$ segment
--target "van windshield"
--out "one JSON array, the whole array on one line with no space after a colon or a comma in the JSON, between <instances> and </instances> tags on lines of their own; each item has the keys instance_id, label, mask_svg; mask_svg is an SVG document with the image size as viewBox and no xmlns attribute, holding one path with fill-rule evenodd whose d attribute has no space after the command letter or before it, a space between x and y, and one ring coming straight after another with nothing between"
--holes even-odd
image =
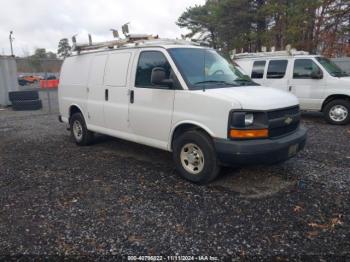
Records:
<instances>
[{"instance_id":1,"label":"van windshield","mask_svg":"<svg viewBox=\"0 0 350 262\"><path fill-rule=\"evenodd\" d=\"M173 48L168 50L170 54L181 73L189 88L193 90L212 88L221 88L237 86L258 85L258 84L252 81L248 76L243 74L232 62L220 55L215 50L200 48Z\"/></svg>"},{"instance_id":2,"label":"van windshield","mask_svg":"<svg viewBox=\"0 0 350 262\"><path fill-rule=\"evenodd\" d=\"M343 77L350 76L335 64L335 63L328 59L324 57L316 57L317 61L323 66L328 73L335 77Z\"/></svg>"}]
</instances>

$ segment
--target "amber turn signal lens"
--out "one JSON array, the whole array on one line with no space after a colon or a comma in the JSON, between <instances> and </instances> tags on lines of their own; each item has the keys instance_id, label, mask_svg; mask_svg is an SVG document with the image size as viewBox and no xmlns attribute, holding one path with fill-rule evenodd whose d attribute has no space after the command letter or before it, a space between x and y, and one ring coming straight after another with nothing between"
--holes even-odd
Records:
<instances>
[{"instance_id":1,"label":"amber turn signal lens","mask_svg":"<svg viewBox=\"0 0 350 262\"><path fill-rule=\"evenodd\" d=\"M243 138L241 139L248 138L267 138L268 136L268 129L249 130L243 130L231 129L230 132L230 137L233 138Z\"/></svg>"}]
</instances>

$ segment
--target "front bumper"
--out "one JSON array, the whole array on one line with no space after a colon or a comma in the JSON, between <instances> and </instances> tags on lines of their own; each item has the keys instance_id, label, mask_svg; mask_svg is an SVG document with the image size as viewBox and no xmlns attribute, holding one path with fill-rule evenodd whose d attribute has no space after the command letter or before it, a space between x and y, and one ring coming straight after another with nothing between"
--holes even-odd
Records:
<instances>
[{"instance_id":1,"label":"front bumper","mask_svg":"<svg viewBox=\"0 0 350 262\"><path fill-rule=\"evenodd\" d=\"M295 132L286 136L280 138L268 139L246 140L213 139L219 160L224 165L240 165L263 164L271 164L284 161L296 155L296 153L303 149L306 143L307 131L304 127L299 127Z\"/></svg>"}]
</instances>

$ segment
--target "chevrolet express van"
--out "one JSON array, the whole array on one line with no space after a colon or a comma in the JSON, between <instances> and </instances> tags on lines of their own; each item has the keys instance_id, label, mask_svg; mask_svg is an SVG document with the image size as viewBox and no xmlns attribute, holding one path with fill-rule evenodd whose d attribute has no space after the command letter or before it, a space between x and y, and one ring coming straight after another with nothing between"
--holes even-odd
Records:
<instances>
[{"instance_id":1,"label":"chevrolet express van","mask_svg":"<svg viewBox=\"0 0 350 262\"><path fill-rule=\"evenodd\" d=\"M172 152L175 165L179 174L190 181L202 184L207 183L216 178L222 165L237 165L268 164L284 161L294 156L304 147L306 139L306 130L300 126L300 117L298 101L294 95L274 89L260 86L242 74L232 63L212 49L188 44L180 44L175 41L163 41L159 40L99 51L91 51L70 56L63 63L59 87L59 96L60 120L69 124L72 137L79 146L91 143L94 133L100 133Z\"/></svg>"},{"instance_id":2,"label":"chevrolet express van","mask_svg":"<svg viewBox=\"0 0 350 262\"><path fill-rule=\"evenodd\" d=\"M267 52L247 54L240 54L235 56L235 61L255 82L291 93L298 97L300 104L301 110L323 112L325 118L330 124L341 125L350 123L350 75L344 72L335 64L325 57L316 55L310 55L306 52L300 51L289 52L281 51L276 52Z\"/></svg>"}]
</instances>

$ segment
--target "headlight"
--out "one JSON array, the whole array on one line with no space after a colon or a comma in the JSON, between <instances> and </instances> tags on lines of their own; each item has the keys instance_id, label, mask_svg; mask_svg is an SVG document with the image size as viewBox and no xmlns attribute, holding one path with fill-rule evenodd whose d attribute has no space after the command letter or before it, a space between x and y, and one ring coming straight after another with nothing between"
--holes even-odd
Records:
<instances>
[{"instance_id":1,"label":"headlight","mask_svg":"<svg viewBox=\"0 0 350 262\"><path fill-rule=\"evenodd\" d=\"M268 129L268 122L267 113L263 111L255 111L257 112L249 111L248 112L242 111L233 111L230 113L230 117L228 129L228 137L232 139L246 139L263 138L267 138L269 134Z\"/></svg>"},{"instance_id":2,"label":"headlight","mask_svg":"<svg viewBox=\"0 0 350 262\"><path fill-rule=\"evenodd\" d=\"M237 127L242 128L247 127L253 125L254 121L254 113L248 112L243 112L237 111L239 112L233 112L232 116L231 117L231 126L233 127Z\"/></svg>"},{"instance_id":3,"label":"headlight","mask_svg":"<svg viewBox=\"0 0 350 262\"><path fill-rule=\"evenodd\" d=\"M249 126L253 124L254 122L254 115L251 113L246 113L245 115L245 119L244 123L245 121L245 126Z\"/></svg>"}]
</instances>

